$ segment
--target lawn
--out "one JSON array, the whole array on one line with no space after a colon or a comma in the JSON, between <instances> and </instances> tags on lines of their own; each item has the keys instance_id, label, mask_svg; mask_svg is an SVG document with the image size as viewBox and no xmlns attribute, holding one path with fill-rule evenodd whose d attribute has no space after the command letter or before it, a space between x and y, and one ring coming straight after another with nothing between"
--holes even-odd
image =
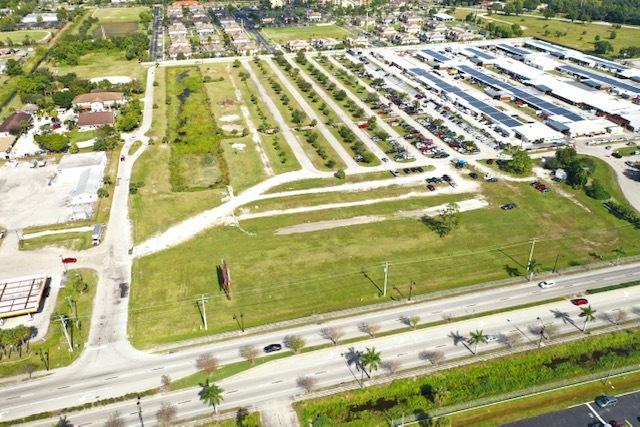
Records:
<instances>
[{"instance_id":1,"label":"lawn","mask_svg":"<svg viewBox=\"0 0 640 427\"><path fill-rule=\"evenodd\" d=\"M133 22L138 22L140 13L144 11L147 11L152 14L152 9L148 7L128 7L126 8L99 8L95 10L92 16L98 19L100 23L110 23Z\"/></svg>"},{"instance_id":2,"label":"lawn","mask_svg":"<svg viewBox=\"0 0 640 427\"><path fill-rule=\"evenodd\" d=\"M611 43L614 49L613 55L617 55L621 48L637 45L637 41L640 36L640 27L626 28L626 26L620 29L616 30L617 36L615 39L610 39L611 27L603 25L576 23L541 18L517 16L493 15L490 18L517 24L524 28L524 37L535 37L572 48L591 52L594 48L595 37L599 36L601 40L605 40Z\"/></svg>"},{"instance_id":3,"label":"lawn","mask_svg":"<svg viewBox=\"0 0 640 427\"><path fill-rule=\"evenodd\" d=\"M289 191L304 190L312 188L318 188L335 186L346 183L353 183L371 181L384 179L388 179L390 175L388 171L382 171L380 172L373 172L353 174L347 174L345 179L341 180L336 178L324 179L322 178L301 180L283 184L271 188L267 193L273 193L285 191ZM433 170L433 166L429 166L425 170Z\"/></svg>"},{"instance_id":4,"label":"lawn","mask_svg":"<svg viewBox=\"0 0 640 427\"><path fill-rule=\"evenodd\" d=\"M69 270L68 274L69 280L66 287L60 289L55 304L54 312L66 316L74 321L69 322L69 332L76 350L69 353L68 344L63 334L60 321L52 322L43 341L37 342L30 342L28 352L23 351L22 358L12 357L0 364L0 378L6 378L21 373L21 366L28 362L35 364L38 370L44 370L47 360L49 368L53 369L69 365L78 358L87 339L98 277L94 270L86 269ZM77 272L87 285L83 293L78 292L73 284ZM68 297L75 302L73 311L70 307Z\"/></svg>"},{"instance_id":5,"label":"lawn","mask_svg":"<svg viewBox=\"0 0 640 427\"><path fill-rule=\"evenodd\" d=\"M71 66L57 66L51 63L45 64L52 72L61 74L76 73L78 77L91 79L92 78L112 76L126 76L135 79L140 79L144 80L146 71L136 60L126 61L124 51L108 52L94 52L84 55L80 58L79 65Z\"/></svg>"},{"instance_id":6,"label":"lawn","mask_svg":"<svg viewBox=\"0 0 640 427\"><path fill-rule=\"evenodd\" d=\"M189 242L135 262L131 295L130 331L134 345L144 348L157 344L202 335L200 317L192 302L201 294L207 294L212 312L210 333L236 329L233 313L243 312L247 327L341 309L381 302L377 287L383 282L383 262L390 261L389 281L400 284L416 281L416 293L425 293L524 274L532 237L538 237L534 257L544 271L550 271L557 256L559 268L586 264L594 260L596 252L606 259L614 259L613 249L621 245L629 256L638 252L640 232L607 212L598 201L589 201L580 191L573 194L589 211L554 192L545 194L535 191L526 183L501 182L483 185L481 193L491 203L488 208L462 213L459 228L442 239L416 219L400 219L299 234L275 235L277 229L302 223L367 215L384 215L446 203L450 198L417 198L394 202L241 221L241 226L253 235L246 234L234 227L220 227L209 230ZM217 284L216 266L223 257L229 263L234 279L231 301L227 301ZM507 202L518 203L518 209L505 212L498 207ZM458 200L468 198L460 194Z\"/></svg>"},{"instance_id":7,"label":"lawn","mask_svg":"<svg viewBox=\"0 0 640 427\"><path fill-rule=\"evenodd\" d=\"M146 135L156 143L160 142L167 132L167 104L165 103L166 97L166 78L167 68L156 67L154 73L155 78L154 82L154 105L153 120L150 128Z\"/></svg>"},{"instance_id":8,"label":"lawn","mask_svg":"<svg viewBox=\"0 0 640 427\"><path fill-rule=\"evenodd\" d=\"M246 137L228 138L222 141L222 146L224 150L224 156L229 166L230 174L230 183L235 195L239 194L248 188L265 180L267 176L251 135ZM245 146L241 148L237 148L241 145Z\"/></svg>"},{"instance_id":9,"label":"lawn","mask_svg":"<svg viewBox=\"0 0 640 427\"><path fill-rule=\"evenodd\" d=\"M321 26L313 25L306 27L301 26L297 27L267 28L262 29L262 34L276 43L283 44L291 40L301 39L310 41L312 38L331 37L341 41L346 37L353 35L350 31L342 27L335 25L331 25Z\"/></svg>"},{"instance_id":10,"label":"lawn","mask_svg":"<svg viewBox=\"0 0 640 427\"><path fill-rule=\"evenodd\" d=\"M91 139L95 138L95 130L80 131L79 129L75 129L66 133L69 136L71 144L87 141Z\"/></svg>"},{"instance_id":11,"label":"lawn","mask_svg":"<svg viewBox=\"0 0 640 427\"><path fill-rule=\"evenodd\" d=\"M76 232L45 235L40 237L29 239L25 239L21 241L21 250L35 250L47 247L57 247L75 251L85 250L92 247L91 231L87 232Z\"/></svg>"},{"instance_id":12,"label":"lawn","mask_svg":"<svg viewBox=\"0 0 640 427\"><path fill-rule=\"evenodd\" d=\"M34 39L38 42L44 42L44 40L51 32L47 30L22 30L18 31L0 32L0 41L6 43L10 40L14 43L22 43L26 36L30 37L28 38Z\"/></svg>"}]
</instances>

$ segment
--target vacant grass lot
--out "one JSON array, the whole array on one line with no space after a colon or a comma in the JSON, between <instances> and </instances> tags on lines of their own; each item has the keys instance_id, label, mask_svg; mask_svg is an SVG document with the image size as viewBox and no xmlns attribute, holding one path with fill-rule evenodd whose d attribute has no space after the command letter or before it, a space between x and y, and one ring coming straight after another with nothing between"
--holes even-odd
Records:
<instances>
[{"instance_id":1,"label":"vacant grass lot","mask_svg":"<svg viewBox=\"0 0 640 427\"><path fill-rule=\"evenodd\" d=\"M155 76L155 81L157 84L154 88L154 108L152 125L146 135L151 138L156 142L160 142L167 132L167 106L165 102L166 98L166 76L167 68L156 67L154 72Z\"/></svg>"},{"instance_id":2,"label":"vacant grass lot","mask_svg":"<svg viewBox=\"0 0 640 427\"><path fill-rule=\"evenodd\" d=\"M111 52L107 53L99 52L93 52L80 57L79 65L71 66L57 66L51 63L47 63L46 67L52 71L60 74L75 73L80 77L89 79L98 77L117 76L126 76L135 79L144 79L146 75L146 68L142 67L136 60L129 61L125 59L125 52Z\"/></svg>"},{"instance_id":3,"label":"vacant grass lot","mask_svg":"<svg viewBox=\"0 0 640 427\"><path fill-rule=\"evenodd\" d=\"M251 136L231 138L222 141L222 147L224 150L224 156L229 166L230 174L230 183L236 195L250 187L263 181L267 177L262 165L262 163ZM240 149L232 147L235 144L243 144L244 148Z\"/></svg>"},{"instance_id":4,"label":"vacant grass lot","mask_svg":"<svg viewBox=\"0 0 640 427\"><path fill-rule=\"evenodd\" d=\"M97 18L102 23L138 22L140 13L144 11L147 11L152 14L153 12L151 8L147 7L129 7L125 8L98 8L93 13L93 17Z\"/></svg>"},{"instance_id":5,"label":"vacant grass lot","mask_svg":"<svg viewBox=\"0 0 640 427\"><path fill-rule=\"evenodd\" d=\"M314 38L327 37L331 37L341 41L346 37L353 35L353 33L342 27L335 25L320 26L314 25L313 26L301 27L266 28L262 29L262 33L269 39L272 39L275 43L284 44L289 41L298 39L307 40Z\"/></svg>"},{"instance_id":6,"label":"vacant grass lot","mask_svg":"<svg viewBox=\"0 0 640 427\"><path fill-rule=\"evenodd\" d=\"M600 254L606 259L614 259L613 249L621 245L629 255L639 252L640 232L607 212L599 202L589 199L580 191L572 194L584 207L567 200L555 192L545 194L535 191L526 183L501 182L483 185L481 192L490 203L489 208L461 213L461 227L442 239L416 219L402 219L300 234L274 235L274 231L282 227L334 218L349 218L361 215L382 215L449 202L448 198L419 199L242 221L242 227L256 235L248 235L233 227L214 228L181 246L135 261L132 292L130 334L135 345L141 347L201 335L199 314L193 303L200 294L207 293L209 298L211 333L236 329L233 313L243 312L246 327L380 301L379 290L383 280L382 263L390 260L389 281L400 286L413 280L417 283L416 292L423 293L524 274L532 236L538 238L534 257L542 266L542 270L550 271L558 254L558 268L586 264ZM227 301L218 287L216 267L223 257L229 263L234 279L231 301ZM518 203L518 209L503 212L498 206L509 202Z\"/></svg>"},{"instance_id":7,"label":"vacant grass lot","mask_svg":"<svg viewBox=\"0 0 640 427\"><path fill-rule=\"evenodd\" d=\"M383 171L379 172L374 172L354 174L347 174L345 179L341 180L336 178L326 179L321 178L315 179L309 179L301 180L279 185L271 188L267 193L273 193L285 191L306 190L306 189L315 188L329 187L347 183L352 183L365 182L375 180L389 179L390 175L389 171ZM425 170L433 170L432 166L425 168Z\"/></svg>"},{"instance_id":8,"label":"vacant grass lot","mask_svg":"<svg viewBox=\"0 0 640 427\"><path fill-rule=\"evenodd\" d=\"M496 15L492 15L489 19L492 17L499 20L518 24L524 28L524 37L533 36L572 48L587 51L593 51L594 47L595 37L599 36L601 40L605 40L611 43L614 49L613 55L617 55L621 48L637 45L637 41L640 36L640 27L632 28L623 28L616 30L617 36L615 39L610 39L612 28L608 26L592 24L574 23L556 20L532 17Z\"/></svg>"},{"instance_id":9,"label":"vacant grass lot","mask_svg":"<svg viewBox=\"0 0 640 427\"><path fill-rule=\"evenodd\" d=\"M44 42L44 40L51 32L47 30L22 30L18 31L0 32L0 41L6 43L10 41L14 43L22 43L27 35L30 39L34 39L38 42Z\"/></svg>"},{"instance_id":10,"label":"vacant grass lot","mask_svg":"<svg viewBox=\"0 0 640 427\"><path fill-rule=\"evenodd\" d=\"M77 232L45 235L40 237L22 240L21 250L36 250L45 247L59 247L75 251L86 250L92 246L92 242L91 231L87 232Z\"/></svg>"}]
</instances>

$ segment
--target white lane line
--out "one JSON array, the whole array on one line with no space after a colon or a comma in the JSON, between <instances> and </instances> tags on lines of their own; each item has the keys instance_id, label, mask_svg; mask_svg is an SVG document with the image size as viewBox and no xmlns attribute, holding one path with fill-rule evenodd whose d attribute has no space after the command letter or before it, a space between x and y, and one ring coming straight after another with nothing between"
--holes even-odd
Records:
<instances>
[{"instance_id":1,"label":"white lane line","mask_svg":"<svg viewBox=\"0 0 640 427\"><path fill-rule=\"evenodd\" d=\"M586 403L586 405L589 409L596 417L602 424L606 424L605 422L595 410L591 407L590 403Z\"/></svg>"}]
</instances>

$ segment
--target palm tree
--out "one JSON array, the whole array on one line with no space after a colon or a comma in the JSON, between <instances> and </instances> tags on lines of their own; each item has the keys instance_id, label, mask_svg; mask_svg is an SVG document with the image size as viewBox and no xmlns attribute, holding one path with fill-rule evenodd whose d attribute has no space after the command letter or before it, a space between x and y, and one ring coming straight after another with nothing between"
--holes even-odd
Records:
<instances>
[{"instance_id":1,"label":"palm tree","mask_svg":"<svg viewBox=\"0 0 640 427\"><path fill-rule=\"evenodd\" d=\"M528 268L527 268L530 274L529 280L532 280L534 273L539 271L541 266L542 265L536 261L538 260L532 259L529 263Z\"/></svg>"},{"instance_id":2,"label":"palm tree","mask_svg":"<svg viewBox=\"0 0 640 427\"><path fill-rule=\"evenodd\" d=\"M219 405L223 399L222 394L224 390L220 388L213 384L209 384L208 379L205 384L201 384L202 388L199 394L201 400L202 400L208 405L214 406L213 407L214 412L218 412L217 411L216 405Z\"/></svg>"},{"instance_id":3,"label":"palm tree","mask_svg":"<svg viewBox=\"0 0 640 427\"><path fill-rule=\"evenodd\" d=\"M475 344L475 348L473 352L475 356L477 353L479 343L486 343L488 342L483 332L483 330L476 330L475 332L471 332L470 334L470 338L468 342L471 344Z\"/></svg>"},{"instance_id":4,"label":"palm tree","mask_svg":"<svg viewBox=\"0 0 640 427\"><path fill-rule=\"evenodd\" d=\"M370 379L374 378L373 377L373 371L378 370L381 362L380 352L375 351L375 347L366 348L367 351L360 357L361 362L361 366L364 368L369 367Z\"/></svg>"},{"instance_id":5,"label":"palm tree","mask_svg":"<svg viewBox=\"0 0 640 427\"><path fill-rule=\"evenodd\" d=\"M591 307L591 305L586 306L588 307L581 307L581 312L578 317L584 317L585 321L583 328L583 332L587 331L586 330L587 322L594 321L595 321L596 317L595 316L596 310Z\"/></svg>"},{"instance_id":6,"label":"palm tree","mask_svg":"<svg viewBox=\"0 0 640 427\"><path fill-rule=\"evenodd\" d=\"M622 247L616 247L613 251L616 255L616 266L617 264L618 266L620 257L626 254L626 253Z\"/></svg>"}]
</instances>

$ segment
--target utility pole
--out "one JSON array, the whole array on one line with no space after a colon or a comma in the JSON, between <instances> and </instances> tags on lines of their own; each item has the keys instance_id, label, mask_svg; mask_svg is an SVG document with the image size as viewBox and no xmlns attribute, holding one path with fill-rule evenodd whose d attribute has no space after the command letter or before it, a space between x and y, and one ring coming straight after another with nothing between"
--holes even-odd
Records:
<instances>
[{"instance_id":1,"label":"utility pole","mask_svg":"<svg viewBox=\"0 0 640 427\"><path fill-rule=\"evenodd\" d=\"M61 320L62 328L63 332L67 340L69 347L69 351L72 352L73 352L73 347L69 336L66 327L66 319L61 315L59 318L60 322Z\"/></svg>"},{"instance_id":2,"label":"utility pole","mask_svg":"<svg viewBox=\"0 0 640 427\"><path fill-rule=\"evenodd\" d=\"M411 301L412 291L415 285L415 281L411 281L410 287L409 290L409 294L408 301Z\"/></svg>"},{"instance_id":3,"label":"utility pole","mask_svg":"<svg viewBox=\"0 0 640 427\"><path fill-rule=\"evenodd\" d=\"M609 381L609 379L611 375L615 365L615 361L614 363L613 361L612 366L609 372L605 381L605 386Z\"/></svg>"},{"instance_id":4,"label":"utility pole","mask_svg":"<svg viewBox=\"0 0 640 427\"><path fill-rule=\"evenodd\" d=\"M384 281L383 296L386 297L387 291L388 273L388 264L389 266L388 260L386 263L385 261L384 274Z\"/></svg>"},{"instance_id":5,"label":"utility pole","mask_svg":"<svg viewBox=\"0 0 640 427\"><path fill-rule=\"evenodd\" d=\"M201 297L202 308L203 312L203 317L205 331L206 330L208 329L206 313L206 309L205 302L206 302L204 294L202 294Z\"/></svg>"},{"instance_id":6,"label":"utility pole","mask_svg":"<svg viewBox=\"0 0 640 427\"><path fill-rule=\"evenodd\" d=\"M553 273L557 273L557 265L560 254L561 253L558 253L555 260L554 266L552 271Z\"/></svg>"},{"instance_id":7,"label":"utility pole","mask_svg":"<svg viewBox=\"0 0 640 427\"><path fill-rule=\"evenodd\" d=\"M532 239L532 244L530 253L527 265L527 271L530 271L531 262L533 255L534 250L536 241L536 237ZM531 274L529 278L529 280L531 280L533 275Z\"/></svg>"}]
</instances>

